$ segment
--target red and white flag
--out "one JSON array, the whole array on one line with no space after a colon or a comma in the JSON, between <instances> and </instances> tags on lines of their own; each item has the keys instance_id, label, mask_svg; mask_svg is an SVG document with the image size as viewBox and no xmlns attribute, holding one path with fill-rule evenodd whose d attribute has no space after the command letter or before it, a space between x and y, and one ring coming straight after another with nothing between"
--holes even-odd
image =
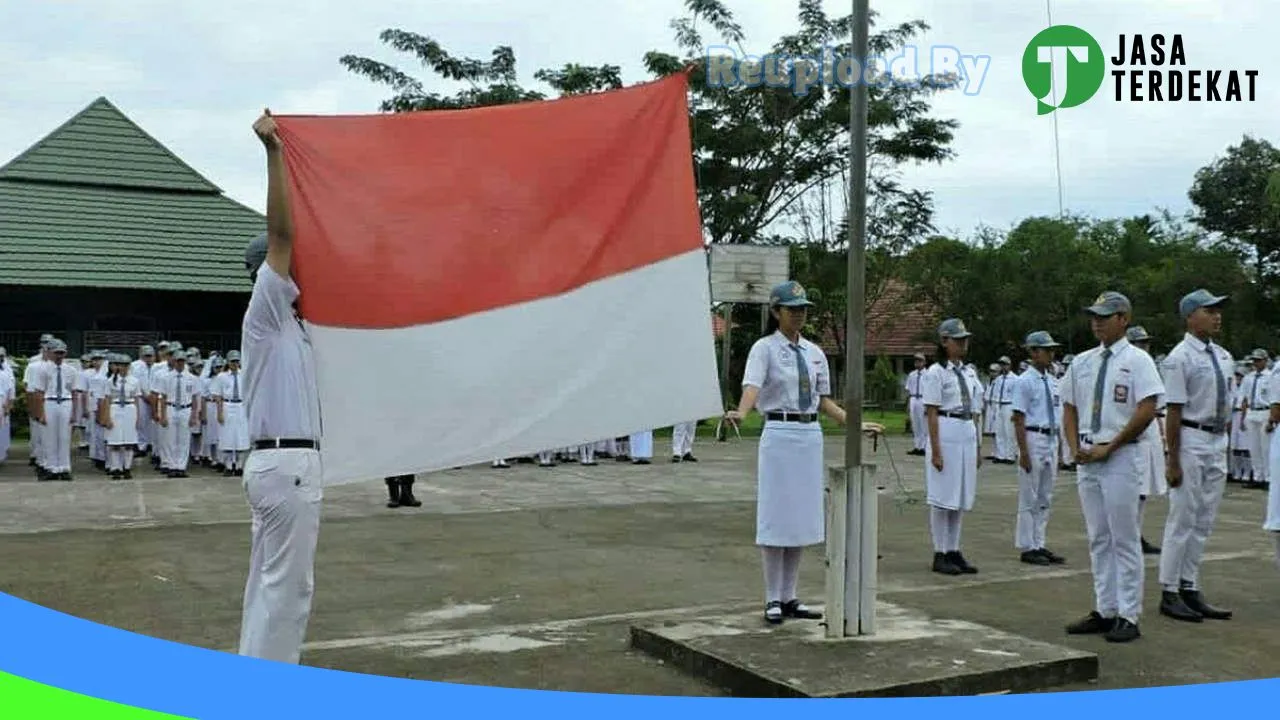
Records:
<instances>
[{"instance_id":1,"label":"red and white flag","mask_svg":"<svg viewBox=\"0 0 1280 720\"><path fill-rule=\"evenodd\" d=\"M709 276L694 183L686 98L687 75L600 94L480 109L360 116L276 116L290 178L295 231L294 266L302 313L315 351L323 427L322 455L326 485L341 484L413 472L427 472L605 439L723 413L710 315Z\"/></svg>"}]
</instances>

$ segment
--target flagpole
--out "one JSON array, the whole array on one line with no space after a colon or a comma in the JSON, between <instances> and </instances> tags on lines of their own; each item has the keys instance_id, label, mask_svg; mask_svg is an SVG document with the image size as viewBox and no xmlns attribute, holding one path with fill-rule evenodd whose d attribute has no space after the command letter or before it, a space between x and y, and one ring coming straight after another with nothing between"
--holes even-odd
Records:
<instances>
[{"instance_id":1,"label":"flagpole","mask_svg":"<svg viewBox=\"0 0 1280 720\"><path fill-rule=\"evenodd\" d=\"M861 432L865 369L865 273L868 111L867 68L870 0L852 0L852 56L862 75L851 89L850 116L850 192L848 234L848 269L846 337L845 409L847 416L844 471L845 515L843 611L842 636L874 634L874 619L877 523L875 518L876 496L873 480L864 471Z\"/></svg>"}]
</instances>

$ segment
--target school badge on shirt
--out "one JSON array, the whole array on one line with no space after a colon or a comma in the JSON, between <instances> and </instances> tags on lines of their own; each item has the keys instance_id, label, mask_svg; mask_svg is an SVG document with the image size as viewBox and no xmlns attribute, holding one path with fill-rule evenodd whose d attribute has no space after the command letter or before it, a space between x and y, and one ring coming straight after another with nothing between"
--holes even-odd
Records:
<instances>
[{"instance_id":1,"label":"school badge on shirt","mask_svg":"<svg viewBox=\"0 0 1280 720\"><path fill-rule=\"evenodd\" d=\"M1129 390L1127 386L1123 385L1116 385L1114 388L1114 401L1118 403L1125 403L1128 399Z\"/></svg>"}]
</instances>

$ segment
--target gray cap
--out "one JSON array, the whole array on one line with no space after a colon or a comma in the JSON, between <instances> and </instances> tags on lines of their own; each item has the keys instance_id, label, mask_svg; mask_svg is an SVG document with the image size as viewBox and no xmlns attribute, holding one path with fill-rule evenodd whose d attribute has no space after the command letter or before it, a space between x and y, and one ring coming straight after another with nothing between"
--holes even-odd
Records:
<instances>
[{"instance_id":1,"label":"gray cap","mask_svg":"<svg viewBox=\"0 0 1280 720\"><path fill-rule=\"evenodd\" d=\"M1216 296L1204 289L1198 289L1182 297L1179 306L1179 312L1184 319L1200 308L1209 307L1215 307L1228 302L1228 296Z\"/></svg>"},{"instance_id":2,"label":"gray cap","mask_svg":"<svg viewBox=\"0 0 1280 720\"><path fill-rule=\"evenodd\" d=\"M1011 364L1011 359L1007 356L1001 356L998 361L998 363L1003 365L1007 365Z\"/></svg>"},{"instance_id":3,"label":"gray cap","mask_svg":"<svg viewBox=\"0 0 1280 720\"><path fill-rule=\"evenodd\" d=\"M1126 332L1126 337L1128 341L1132 343L1143 342L1148 342L1151 338L1143 326L1137 325L1128 328Z\"/></svg>"},{"instance_id":4,"label":"gray cap","mask_svg":"<svg viewBox=\"0 0 1280 720\"><path fill-rule=\"evenodd\" d=\"M943 321L938 328L938 334L941 339L963 339L971 336L971 334L964 325L963 321L957 318L950 318Z\"/></svg>"},{"instance_id":5,"label":"gray cap","mask_svg":"<svg viewBox=\"0 0 1280 720\"><path fill-rule=\"evenodd\" d=\"M988 367L989 372L998 372L1001 370L1001 366L997 363L991 363Z\"/></svg>"},{"instance_id":6,"label":"gray cap","mask_svg":"<svg viewBox=\"0 0 1280 720\"><path fill-rule=\"evenodd\" d=\"M913 357L915 360L926 361L927 359L925 353L916 352ZM3 354L3 348L0 348L0 354Z\"/></svg>"},{"instance_id":7,"label":"gray cap","mask_svg":"<svg viewBox=\"0 0 1280 720\"><path fill-rule=\"evenodd\" d=\"M1060 347L1060 344L1053 339L1049 332L1045 331L1034 331L1026 336L1024 343L1024 347L1029 348L1051 348Z\"/></svg>"},{"instance_id":8,"label":"gray cap","mask_svg":"<svg viewBox=\"0 0 1280 720\"><path fill-rule=\"evenodd\" d=\"M106 359L108 356L108 351L99 349L97 350L93 350L91 354L94 359Z\"/></svg>"},{"instance_id":9,"label":"gray cap","mask_svg":"<svg viewBox=\"0 0 1280 720\"><path fill-rule=\"evenodd\" d=\"M773 287L770 296L770 306L805 307L814 305L807 297L806 289L796 281L786 281Z\"/></svg>"},{"instance_id":10,"label":"gray cap","mask_svg":"<svg viewBox=\"0 0 1280 720\"><path fill-rule=\"evenodd\" d=\"M40 340L43 344L53 340L54 336L48 333L40 335Z\"/></svg>"},{"instance_id":11,"label":"gray cap","mask_svg":"<svg viewBox=\"0 0 1280 720\"><path fill-rule=\"evenodd\" d=\"M227 353L226 359L228 362L241 360L241 353L237 350L232 350Z\"/></svg>"},{"instance_id":12,"label":"gray cap","mask_svg":"<svg viewBox=\"0 0 1280 720\"><path fill-rule=\"evenodd\" d=\"M155 352L154 348L150 345L145 345L140 348L139 357L148 356L154 356Z\"/></svg>"},{"instance_id":13,"label":"gray cap","mask_svg":"<svg viewBox=\"0 0 1280 720\"><path fill-rule=\"evenodd\" d=\"M66 343L59 339L55 338L48 341L48 348L50 352L59 353L67 353L67 348Z\"/></svg>"},{"instance_id":14,"label":"gray cap","mask_svg":"<svg viewBox=\"0 0 1280 720\"><path fill-rule=\"evenodd\" d=\"M1270 358L1268 352L1262 348L1256 348L1248 357L1253 360L1269 360Z\"/></svg>"},{"instance_id":15,"label":"gray cap","mask_svg":"<svg viewBox=\"0 0 1280 720\"><path fill-rule=\"evenodd\" d=\"M1133 311L1131 303L1125 295L1114 291L1106 291L1096 298L1092 305L1085 308L1085 312L1098 316L1108 317L1121 313L1129 314Z\"/></svg>"},{"instance_id":16,"label":"gray cap","mask_svg":"<svg viewBox=\"0 0 1280 720\"><path fill-rule=\"evenodd\" d=\"M170 344L168 341L162 341L157 344L158 351L164 352L169 350Z\"/></svg>"},{"instance_id":17,"label":"gray cap","mask_svg":"<svg viewBox=\"0 0 1280 720\"><path fill-rule=\"evenodd\" d=\"M173 341L168 344L168 349L171 354L181 354L183 347L178 341Z\"/></svg>"},{"instance_id":18,"label":"gray cap","mask_svg":"<svg viewBox=\"0 0 1280 720\"><path fill-rule=\"evenodd\" d=\"M245 254L245 265L250 274L250 278L255 278L260 266L265 262L268 252L269 245L268 240L268 234L263 232L251 240L246 247Z\"/></svg>"},{"instance_id":19,"label":"gray cap","mask_svg":"<svg viewBox=\"0 0 1280 720\"><path fill-rule=\"evenodd\" d=\"M215 357L212 361L212 368L220 368L226 366L226 360L221 357Z\"/></svg>"}]
</instances>

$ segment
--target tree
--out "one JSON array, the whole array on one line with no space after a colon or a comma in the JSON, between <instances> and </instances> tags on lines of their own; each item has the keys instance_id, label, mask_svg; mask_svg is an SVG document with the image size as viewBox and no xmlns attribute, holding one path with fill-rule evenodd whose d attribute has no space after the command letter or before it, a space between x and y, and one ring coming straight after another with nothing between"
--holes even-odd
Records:
<instances>
[{"instance_id":1,"label":"tree","mask_svg":"<svg viewBox=\"0 0 1280 720\"><path fill-rule=\"evenodd\" d=\"M1236 250L1241 259L1252 262L1258 282L1265 283L1274 278L1280 258L1280 212L1276 200L1280 195L1276 178L1280 170L1280 151L1268 142L1245 135L1240 144L1228 148L1225 155L1198 170L1188 196L1196 209L1195 221L1204 229L1221 235L1225 243Z\"/></svg>"}]
</instances>

